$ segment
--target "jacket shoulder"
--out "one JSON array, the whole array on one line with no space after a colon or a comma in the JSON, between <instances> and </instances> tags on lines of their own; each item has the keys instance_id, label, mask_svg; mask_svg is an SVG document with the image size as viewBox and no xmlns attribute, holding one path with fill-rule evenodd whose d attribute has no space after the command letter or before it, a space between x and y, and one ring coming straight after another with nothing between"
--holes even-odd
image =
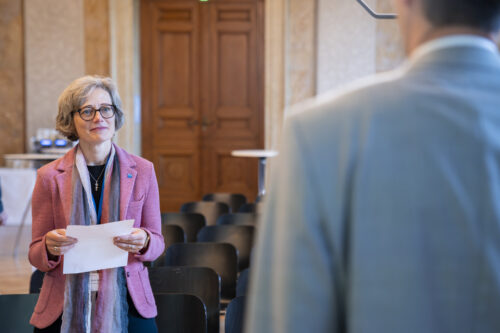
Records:
<instances>
[{"instance_id":1,"label":"jacket shoulder","mask_svg":"<svg viewBox=\"0 0 500 333\"><path fill-rule=\"evenodd\" d=\"M146 159L136 155L128 152L122 148L115 145L117 151L119 156L119 158L124 159L121 161L127 161L126 163L130 165L135 164L136 169L142 171L149 170L153 169L153 163Z\"/></svg>"},{"instance_id":2,"label":"jacket shoulder","mask_svg":"<svg viewBox=\"0 0 500 333\"><path fill-rule=\"evenodd\" d=\"M62 157L57 159L51 162L44 165L37 170L37 174L39 177L48 178L59 174L60 172L59 170L61 161L63 160L64 156Z\"/></svg>"},{"instance_id":3,"label":"jacket shoulder","mask_svg":"<svg viewBox=\"0 0 500 333\"><path fill-rule=\"evenodd\" d=\"M133 154L129 154L132 160L135 162L138 169L152 169L153 167L153 163L150 161L144 158Z\"/></svg>"}]
</instances>

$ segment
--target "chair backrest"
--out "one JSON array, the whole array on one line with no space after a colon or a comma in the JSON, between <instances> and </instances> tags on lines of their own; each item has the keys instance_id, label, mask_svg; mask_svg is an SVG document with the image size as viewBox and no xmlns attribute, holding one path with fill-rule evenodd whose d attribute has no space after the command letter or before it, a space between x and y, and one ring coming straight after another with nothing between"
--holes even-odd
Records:
<instances>
[{"instance_id":1,"label":"chair backrest","mask_svg":"<svg viewBox=\"0 0 500 333\"><path fill-rule=\"evenodd\" d=\"M186 236L186 242L195 242L197 234L200 229L206 225L205 216L199 213L177 212L170 212L161 214L162 220L162 225L178 225L183 229Z\"/></svg>"},{"instance_id":2,"label":"chair backrest","mask_svg":"<svg viewBox=\"0 0 500 333\"><path fill-rule=\"evenodd\" d=\"M197 201L195 202L189 202L182 205L180 211L183 212L194 212L202 214L205 218L206 221L206 225L215 225L216 221L219 216L224 214L229 213L229 206L226 204L221 202L201 201Z\"/></svg>"},{"instance_id":3,"label":"chair backrest","mask_svg":"<svg viewBox=\"0 0 500 333\"><path fill-rule=\"evenodd\" d=\"M225 322L225 333L243 333L245 310L246 298L245 296L241 296L235 298L230 302L226 311Z\"/></svg>"},{"instance_id":4,"label":"chair backrest","mask_svg":"<svg viewBox=\"0 0 500 333\"><path fill-rule=\"evenodd\" d=\"M33 310L38 299L39 294L11 294L9 295L0 295L0 331L8 333L27 332L33 332L33 327L29 323Z\"/></svg>"},{"instance_id":5,"label":"chair backrest","mask_svg":"<svg viewBox=\"0 0 500 333\"><path fill-rule=\"evenodd\" d=\"M217 220L217 225L246 225L257 226L258 216L256 213L232 213L230 214L225 214L220 216Z\"/></svg>"},{"instance_id":6,"label":"chair backrest","mask_svg":"<svg viewBox=\"0 0 500 333\"><path fill-rule=\"evenodd\" d=\"M243 225L219 225L215 226L206 226L199 231L197 238L198 242L215 242L232 244L238 251L238 270L241 271L249 266L250 255L254 241L254 233L255 227Z\"/></svg>"},{"instance_id":7,"label":"chair backrest","mask_svg":"<svg viewBox=\"0 0 500 333\"><path fill-rule=\"evenodd\" d=\"M159 293L154 295L158 311L158 314L156 320L159 332L180 333L190 332L191 333L207 333L207 323L206 310L202 301L197 297L193 295L181 294L175 294Z\"/></svg>"},{"instance_id":8,"label":"chair backrest","mask_svg":"<svg viewBox=\"0 0 500 333\"><path fill-rule=\"evenodd\" d=\"M219 333L220 293L220 279L217 273L213 269L206 267L193 267L185 266L183 267L157 267L149 268L149 276L153 293L176 293L191 294L196 296L202 300L206 307L207 313L208 333Z\"/></svg>"},{"instance_id":9,"label":"chair backrest","mask_svg":"<svg viewBox=\"0 0 500 333\"><path fill-rule=\"evenodd\" d=\"M165 266L195 266L212 268L220 277L221 281L221 298L228 299L235 297L235 293L237 270L237 251L233 245L225 243L177 243L169 247L166 252L165 261Z\"/></svg>"},{"instance_id":10,"label":"chair backrest","mask_svg":"<svg viewBox=\"0 0 500 333\"><path fill-rule=\"evenodd\" d=\"M164 236L165 244L165 248L167 248L171 245L175 243L185 243L186 241L186 237L184 231L181 227L177 225L173 225L165 224L166 225L162 225L162 235Z\"/></svg>"},{"instance_id":11,"label":"chair backrest","mask_svg":"<svg viewBox=\"0 0 500 333\"><path fill-rule=\"evenodd\" d=\"M41 271L37 269L31 274L30 281L29 294L39 294L43 283L43 281L45 274L46 273Z\"/></svg>"},{"instance_id":12,"label":"chair backrest","mask_svg":"<svg viewBox=\"0 0 500 333\"><path fill-rule=\"evenodd\" d=\"M252 213L261 214L263 209L263 204L260 202L256 202L258 203L247 203L241 206L239 210L240 213Z\"/></svg>"},{"instance_id":13,"label":"chair backrest","mask_svg":"<svg viewBox=\"0 0 500 333\"><path fill-rule=\"evenodd\" d=\"M247 202L247 198L243 194L223 193L210 193L203 196L202 201L214 201L226 203L230 208L232 212L237 212L241 206Z\"/></svg>"},{"instance_id":14,"label":"chair backrest","mask_svg":"<svg viewBox=\"0 0 500 333\"><path fill-rule=\"evenodd\" d=\"M250 270L251 269L247 268L240 272L240 273L237 280L236 291L236 297L242 296L246 296L248 288L249 275Z\"/></svg>"},{"instance_id":15,"label":"chair backrest","mask_svg":"<svg viewBox=\"0 0 500 333\"><path fill-rule=\"evenodd\" d=\"M178 243L186 243L186 238L185 234L183 230L180 226L176 225L172 225L162 224L162 234L164 238L165 245L165 249L166 249L173 244ZM151 262L150 266L155 267L160 266L164 266L165 256L165 251L163 254L158 257L155 261Z\"/></svg>"}]
</instances>

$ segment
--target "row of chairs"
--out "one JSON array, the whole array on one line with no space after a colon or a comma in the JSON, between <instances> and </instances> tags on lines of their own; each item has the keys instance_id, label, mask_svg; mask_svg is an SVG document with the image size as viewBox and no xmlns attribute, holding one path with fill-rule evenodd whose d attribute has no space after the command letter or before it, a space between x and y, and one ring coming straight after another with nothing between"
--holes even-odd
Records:
<instances>
[{"instance_id":1,"label":"row of chairs","mask_svg":"<svg viewBox=\"0 0 500 333\"><path fill-rule=\"evenodd\" d=\"M204 226L210 226L206 221L206 219L203 214L190 212L170 212L166 213L162 213L161 217L162 221L162 226L169 225L176 225L181 227L184 232L187 242L196 242L198 233ZM258 215L253 213L233 213L231 214L224 214L218 217L214 225L247 225L256 226L258 221Z\"/></svg>"},{"instance_id":2,"label":"row of chairs","mask_svg":"<svg viewBox=\"0 0 500 333\"><path fill-rule=\"evenodd\" d=\"M154 293L183 293L195 295L200 298L206 307L207 313L208 332L219 332L219 315L221 307L221 299L220 295L221 285L221 281L219 276L213 269L205 267L199 267L185 266L183 267L155 267L149 268L149 275L152 288ZM238 279L237 286L236 298L241 297L246 295L248 283L248 269L241 273ZM235 313L234 308L230 313ZM226 319L228 315L226 311Z\"/></svg>"},{"instance_id":3,"label":"row of chairs","mask_svg":"<svg viewBox=\"0 0 500 333\"><path fill-rule=\"evenodd\" d=\"M179 213L162 213L162 232L165 238L166 246L166 253L155 262L149 270L152 287L154 292L165 291L185 292L199 296L207 307L207 322L208 332L212 333L219 332L219 316L221 309L226 308L225 327L225 332L232 333L242 333L246 289L248 284L248 270L258 216L260 204L249 204L238 195L220 194L216 195L212 194L202 197L206 201L185 203ZM215 282L210 283L210 278L194 278L197 273L210 275L212 271L212 280L218 279L218 289ZM181 228L185 235L184 244L181 240L181 231L176 228ZM214 294L219 294L219 301L214 301ZM173 242L173 237L177 237L178 243ZM172 275L175 270L177 276L172 279ZM163 287L159 289L158 280Z\"/></svg>"},{"instance_id":4,"label":"row of chairs","mask_svg":"<svg viewBox=\"0 0 500 333\"><path fill-rule=\"evenodd\" d=\"M193 212L200 213L205 216L207 225L214 225L218 217L224 214L241 212L244 213L255 213L260 214L263 206L260 202L252 203L248 203L246 198L243 194L225 193L210 193L203 196L202 201L196 201L184 203L179 210L182 212Z\"/></svg>"},{"instance_id":5,"label":"row of chairs","mask_svg":"<svg viewBox=\"0 0 500 333\"><path fill-rule=\"evenodd\" d=\"M202 300L197 295L182 293L154 293L159 315L155 318L159 332L180 333L188 332L193 333L219 332L208 329L207 310ZM38 294L13 294L11 295L0 295L0 320L2 327L1 331L5 333L16 333L33 332L33 327L28 323L32 312L38 298ZM238 333L242 331L243 319L244 296L237 298L229 305L225 320L225 333Z\"/></svg>"},{"instance_id":6,"label":"row of chairs","mask_svg":"<svg viewBox=\"0 0 500 333\"><path fill-rule=\"evenodd\" d=\"M212 333L219 332L219 315L221 307L221 278L212 268L191 266L182 266L174 267L167 266L163 267L152 267L148 268L150 282L154 295L169 293L195 295L201 302L205 310L207 332ZM241 299L246 295L248 287L248 280L249 270L245 269L239 274L236 286L236 297L232 299L227 308L226 315L226 332L241 332L236 329L242 325L241 321L243 317L243 308ZM32 275L30 283L30 294L39 293L43 279L44 273L37 269ZM164 313L168 310L170 301L162 301L166 303L160 303L157 298L158 311L159 315L157 319L169 323L174 319L170 316L165 317ZM187 308L193 307L192 311L194 314L192 320L202 320L197 315L199 307L194 300L187 299L186 304L180 303ZM180 325L184 327L184 318L180 317ZM234 328L233 330L227 330L228 322L230 326ZM202 327L202 324L197 324L197 327ZM15 308L18 304L14 303ZM235 306L233 303L239 303Z\"/></svg>"},{"instance_id":7,"label":"row of chairs","mask_svg":"<svg viewBox=\"0 0 500 333\"><path fill-rule=\"evenodd\" d=\"M198 232L196 236L195 242L214 242L231 244L237 251L237 261L238 271L249 267L251 252L254 243L255 231L255 227L250 225L219 225L217 226L210 226L202 227ZM164 237L166 251L174 244L183 243L195 243L193 242L187 242L187 237L182 228L178 225L162 225L162 233ZM152 266L163 265L166 254L166 252L153 263Z\"/></svg>"},{"instance_id":8,"label":"row of chairs","mask_svg":"<svg viewBox=\"0 0 500 333\"><path fill-rule=\"evenodd\" d=\"M217 219L222 215L232 213L247 213L260 214L262 205L261 203L246 204L245 209L237 211L232 211L227 204L222 202L195 201L193 202L188 202L183 204L180 209L180 212L187 213L199 213L205 216L207 226L208 225L213 225L217 224Z\"/></svg>"},{"instance_id":9,"label":"row of chairs","mask_svg":"<svg viewBox=\"0 0 500 333\"><path fill-rule=\"evenodd\" d=\"M251 203L247 202L247 198L243 194L225 193L210 193L203 196L202 201L213 201L225 203L229 206L231 212L249 212L260 213L261 206L259 201L260 197L258 197L256 203Z\"/></svg>"}]
</instances>

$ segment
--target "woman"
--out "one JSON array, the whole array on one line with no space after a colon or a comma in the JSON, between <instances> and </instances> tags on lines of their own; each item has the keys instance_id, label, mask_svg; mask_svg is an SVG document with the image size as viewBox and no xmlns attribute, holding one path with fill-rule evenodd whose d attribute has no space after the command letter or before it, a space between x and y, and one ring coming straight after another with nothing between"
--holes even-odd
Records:
<instances>
[{"instance_id":1,"label":"woman","mask_svg":"<svg viewBox=\"0 0 500 333\"><path fill-rule=\"evenodd\" d=\"M155 260L164 251L164 241L162 237L158 187L152 163L141 158L130 154L112 143L113 134L125 123L119 95L111 79L95 76L86 76L73 81L59 97L56 129L71 140L80 142L74 148L61 158L39 169L32 199L33 228L29 254L30 264L46 272L39 298L30 322L35 328L36 332L157 332L154 318L157 312L146 269L142 262ZM113 222L127 219L135 219L132 234L114 238L114 244L129 253L128 266L86 273L62 275L63 255L70 250L78 240L65 235L65 229L68 224L83 225Z\"/></svg>"}]
</instances>

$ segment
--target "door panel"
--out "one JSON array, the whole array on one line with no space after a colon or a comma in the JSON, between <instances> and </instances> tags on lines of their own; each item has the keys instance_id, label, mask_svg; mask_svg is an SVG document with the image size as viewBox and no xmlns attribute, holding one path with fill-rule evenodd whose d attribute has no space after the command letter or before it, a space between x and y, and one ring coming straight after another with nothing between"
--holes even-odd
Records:
<instances>
[{"instance_id":1,"label":"door panel","mask_svg":"<svg viewBox=\"0 0 500 333\"><path fill-rule=\"evenodd\" d=\"M257 160L231 157L231 151L237 149L254 149L263 147L263 31L262 0L213 0L207 3L191 0L142 0L141 5L141 43L142 129L143 155L154 162L159 182L162 211L177 211L182 203L200 199L203 194L211 192L236 192L245 194L252 201L257 193Z\"/></svg>"},{"instance_id":2,"label":"door panel","mask_svg":"<svg viewBox=\"0 0 500 333\"><path fill-rule=\"evenodd\" d=\"M210 88L209 105L206 115L212 125L202 134L204 137L202 145L205 152L203 156L208 163L204 167L206 176L202 177L203 192L237 192L245 194L251 201L255 198L257 190L257 160L231 157L230 152L236 149L253 149L262 147L263 128L262 123L262 95L263 88L260 74L264 70L259 67L262 49L258 47L260 27L257 15L258 1L243 2L233 3L218 2L212 3L210 9L209 56L204 65L210 69L210 75L207 79L207 84Z\"/></svg>"}]
</instances>

